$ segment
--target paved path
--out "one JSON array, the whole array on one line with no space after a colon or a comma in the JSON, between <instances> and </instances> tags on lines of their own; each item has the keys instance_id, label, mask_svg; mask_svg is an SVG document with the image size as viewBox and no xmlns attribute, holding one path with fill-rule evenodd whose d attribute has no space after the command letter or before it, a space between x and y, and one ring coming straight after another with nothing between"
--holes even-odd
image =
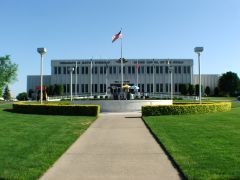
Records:
<instances>
[{"instance_id":1,"label":"paved path","mask_svg":"<svg viewBox=\"0 0 240 180\"><path fill-rule=\"evenodd\" d=\"M180 179L178 172L172 165L167 157L146 128L140 117L140 113L102 113L98 119L90 127L67 151L44 175L41 179L48 180L107 180L111 179L116 180L168 180Z\"/></svg>"}]
</instances>

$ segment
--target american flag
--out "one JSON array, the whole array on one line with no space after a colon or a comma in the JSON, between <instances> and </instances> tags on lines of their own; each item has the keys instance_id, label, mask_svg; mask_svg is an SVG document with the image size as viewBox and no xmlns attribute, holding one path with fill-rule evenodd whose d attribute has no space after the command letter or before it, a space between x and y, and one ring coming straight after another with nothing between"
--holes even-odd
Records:
<instances>
[{"instance_id":1,"label":"american flag","mask_svg":"<svg viewBox=\"0 0 240 180\"><path fill-rule=\"evenodd\" d=\"M112 43L118 39L123 37L122 36L121 31L120 32L116 34L113 36L112 37Z\"/></svg>"}]
</instances>

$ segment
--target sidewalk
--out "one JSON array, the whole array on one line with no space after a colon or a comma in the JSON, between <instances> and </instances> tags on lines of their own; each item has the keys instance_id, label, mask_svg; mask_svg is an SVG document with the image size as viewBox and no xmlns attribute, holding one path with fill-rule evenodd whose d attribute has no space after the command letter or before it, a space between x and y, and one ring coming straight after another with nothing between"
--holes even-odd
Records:
<instances>
[{"instance_id":1,"label":"sidewalk","mask_svg":"<svg viewBox=\"0 0 240 180\"><path fill-rule=\"evenodd\" d=\"M67 151L41 178L43 180L78 180L87 180L91 179L96 180L107 180L111 179L118 180L162 180L168 180L180 179L177 170L172 165L163 151L151 135L140 118L141 114L135 112L133 113L101 113L100 116L90 127Z\"/></svg>"}]
</instances>

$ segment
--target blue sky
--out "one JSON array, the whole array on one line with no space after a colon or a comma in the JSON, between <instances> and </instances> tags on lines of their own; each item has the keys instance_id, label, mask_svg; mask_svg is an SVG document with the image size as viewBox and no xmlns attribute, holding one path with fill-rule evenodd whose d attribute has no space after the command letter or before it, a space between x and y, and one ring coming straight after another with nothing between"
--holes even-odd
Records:
<instances>
[{"instance_id":1,"label":"blue sky","mask_svg":"<svg viewBox=\"0 0 240 180\"><path fill-rule=\"evenodd\" d=\"M195 46L204 46L204 51L201 57L201 63L202 73L209 74L220 74L232 70L240 75L240 0L203 0L199 1L193 0L150 0L146 1L132 0L124 0L120 1L114 0L43 0L39 1L27 0L0 0L0 57L10 53L13 62L19 64L18 76L18 80L10 86L12 94L16 95L20 92L26 91L26 81L27 75L36 75L40 73L40 58L36 51L37 47L46 47L48 51L45 57L44 66L44 74L50 74L50 65L51 59L106 58L119 58L120 54L119 42L111 44L111 37L122 28L124 37L123 42L123 57L128 58L190 58L194 59L194 72L197 73L197 66L196 55L193 51Z\"/></svg>"}]
</instances>

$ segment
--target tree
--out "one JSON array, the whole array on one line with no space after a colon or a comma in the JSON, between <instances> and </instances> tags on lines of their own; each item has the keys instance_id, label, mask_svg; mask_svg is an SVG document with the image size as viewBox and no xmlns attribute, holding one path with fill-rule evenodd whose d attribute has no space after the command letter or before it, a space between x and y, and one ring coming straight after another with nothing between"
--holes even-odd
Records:
<instances>
[{"instance_id":1,"label":"tree","mask_svg":"<svg viewBox=\"0 0 240 180\"><path fill-rule=\"evenodd\" d=\"M190 84L189 83L188 91L190 96L194 95L194 91L195 91L194 85Z\"/></svg>"},{"instance_id":2,"label":"tree","mask_svg":"<svg viewBox=\"0 0 240 180\"><path fill-rule=\"evenodd\" d=\"M29 89L28 93L28 97L31 98L32 98L32 94L34 93L33 89Z\"/></svg>"},{"instance_id":3,"label":"tree","mask_svg":"<svg viewBox=\"0 0 240 180\"><path fill-rule=\"evenodd\" d=\"M54 87L54 95L61 96L63 95L64 91L63 85L61 85L55 84Z\"/></svg>"},{"instance_id":4,"label":"tree","mask_svg":"<svg viewBox=\"0 0 240 180\"><path fill-rule=\"evenodd\" d=\"M47 94L50 96L53 96L54 94L54 86L52 85L50 85L46 87Z\"/></svg>"},{"instance_id":5,"label":"tree","mask_svg":"<svg viewBox=\"0 0 240 180\"><path fill-rule=\"evenodd\" d=\"M8 54L7 56L3 57L0 56L0 92L2 92L3 87L4 87L8 84L15 80L16 80L17 72L17 70L18 66L14 63L11 62L10 57Z\"/></svg>"},{"instance_id":6,"label":"tree","mask_svg":"<svg viewBox=\"0 0 240 180\"><path fill-rule=\"evenodd\" d=\"M196 84L195 87L195 92L196 96L199 96L199 84ZM201 84L201 93L203 93L203 86Z\"/></svg>"},{"instance_id":7,"label":"tree","mask_svg":"<svg viewBox=\"0 0 240 180\"><path fill-rule=\"evenodd\" d=\"M208 85L205 89L205 93L208 97L210 94L210 87Z\"/></svg>"},{"instance_id":8,"label":"tree","mask_svg":"<svg viewBox=\"0 0 240 180\"><path fill-rule=\"evenodd\" d=\"M180 84L179 86L179 90L182 95L187 95L188 91L188 84Z\"/></svg>"},{"instance_id":9,"label":"tree","mask_svg":"<svg viewBox=\"0 0 240 180\"><path fill-rule=\"evenodd\" d=\"M238 75L236 73L229 71L231 72L227 72L222 75L219 79L218 86L221 94L227 96L235 96L239 90L239 80L240 82Z\"/></svg>"},{"instance_id":10,"label":"tree","mask_svg":"<svg viewBox=\"0 0 240 180\"><path fill-rule=\"evenodd\" d=\"M10 100L11 98L10 90L9 89L8 85L7 85L4 90L3 97L5 100Z\"/></svg>"},{"instance_id":11,"label":"tree","mask_svg":"<svg viewBox=\"0 0 240 180\"><path fill-rule=\"evenodd\" d=\"M219 89L220 88L216 87L214 89L214 96L219 96Z\"/></svg>"},{"instance_id":12,"label":"tree","mask_svg":"<svg viewBox=\"0 0 240 180\"><path fill-rule=\"evenodd\" d=\"M16 100L23 101L28 100L28 97L26 92L21 92L23 93L19 93L16 98L18 99Z\"/></svg>"}]
</instances>

